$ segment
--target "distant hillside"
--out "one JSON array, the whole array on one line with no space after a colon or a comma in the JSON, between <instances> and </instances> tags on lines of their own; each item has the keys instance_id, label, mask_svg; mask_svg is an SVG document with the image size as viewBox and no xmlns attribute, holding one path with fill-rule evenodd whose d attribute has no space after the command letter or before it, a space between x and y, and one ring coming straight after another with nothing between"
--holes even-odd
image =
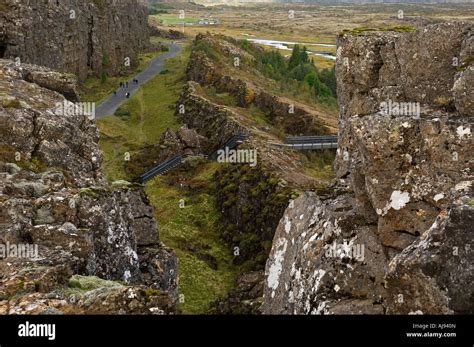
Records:
<instances>
[{"instance_id":1,"label":"distant hillside","mask_svg":"<svg viewBox=\"0 0 474 347\"><path fill-rule=\"evenodd\" d=\"M285 0L281 1L276 1L274 2L287 3L308 3L331 4L339 3L344 4L376 4L385 3L390 4L399 3L422 4L428 4L457 3L473 3L473 0L303 0L305 1L297 0L293 1L289 0Z\"/></svg>"},{"instance_id":2,"label":"distant hillside","mask_svg":"<svg viewBox=\"0 0 474 347\"><path fill-rule=\"evenodd\" d=\"M473 3L473 0L195 0L194 3L209 4L229 4L229 5L241 3L304 3L327 4L378 4L383 3L392 4L401 3L424 4L440 4ZM175 0L171 1L165 0L149 0L150 3L183 2L190 2L186 0Z\"/></svg>"}]
</instances>

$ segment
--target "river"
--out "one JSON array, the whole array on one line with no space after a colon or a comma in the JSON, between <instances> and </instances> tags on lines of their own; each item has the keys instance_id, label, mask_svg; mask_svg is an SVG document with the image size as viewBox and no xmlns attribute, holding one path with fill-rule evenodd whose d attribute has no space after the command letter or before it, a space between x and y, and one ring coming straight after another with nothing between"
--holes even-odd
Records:
<instances>
[{"instance_id":1,"label":"river","mask_svg":"<svg viewBox=\"0 0 474 347\"><path fill-rule=\"evenodd\" d=\"M299 45L308 46L334 47L337 45L333 44L317 43L308 43L292 41L285 41L273 40L254 38L245 38L249 41L261 45L271 47L282 50L286 50L290 51L293 49L288 46L299 44ZM331 53L321 52L315 52L311 50L307 50L309 54L323 57L332 60L336 60L336 56Z\"/></svg>"}]
</instances>

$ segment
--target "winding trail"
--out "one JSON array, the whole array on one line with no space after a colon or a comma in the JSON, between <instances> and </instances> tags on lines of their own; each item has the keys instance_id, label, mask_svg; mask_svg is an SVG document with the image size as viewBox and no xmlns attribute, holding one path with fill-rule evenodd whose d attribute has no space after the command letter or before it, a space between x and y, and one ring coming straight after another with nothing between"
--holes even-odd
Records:
<instances>
[{"instance_id":1,"label":"winding trail","mask_svg":"<svg viewBox=\"0 0 474 347\"><path fill-rule=\"evenodd\" d=\"M117 109L123 104L128 101L125 94L129 92L131 97L137 92L141 85L142 85L160 73L164 68L166 60L174 57L181 52L182 49L180 45L172 43L168 45L169 51L153 59L145 70L139 73L128 81L128 88L122 88L118 87L117 91L117 95L111 94L95 109L95 118L97 119L105 116L114 114ZM134 83L133 79L138 79L138 84Z\"/></svg>"}]
</instances>

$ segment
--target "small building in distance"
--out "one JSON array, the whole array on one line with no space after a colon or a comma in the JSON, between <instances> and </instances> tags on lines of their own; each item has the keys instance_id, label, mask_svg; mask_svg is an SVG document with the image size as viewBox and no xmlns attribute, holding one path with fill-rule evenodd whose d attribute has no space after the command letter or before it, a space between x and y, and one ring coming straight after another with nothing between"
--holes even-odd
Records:
<instances>
[{"instance_id":1,"label":"small building in distance","mask_svg":"<svg viewBox=\"0 0 474 347\"><path fill-rule=\"evenodd\" d=\"M203 26L220 25L221 23L220 19L216 18L200 18L198 22L198 24Z\"/></svg>"}]
</instances>

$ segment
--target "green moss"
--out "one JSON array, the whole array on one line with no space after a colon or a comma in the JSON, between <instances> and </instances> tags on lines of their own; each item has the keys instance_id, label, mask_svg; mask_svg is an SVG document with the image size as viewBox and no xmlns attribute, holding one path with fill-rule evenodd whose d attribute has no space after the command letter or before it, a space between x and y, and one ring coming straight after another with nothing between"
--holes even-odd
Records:
<instances>
[{"instance_id":1,"label":"green moss","mask_svg":"<svg viewBox=\"0 0 474 347\"><path fill-rule=\"evenodd\" d=\"M113 182L112 181L112 186L120 187L124 187L125 185L125 187L130 186L133 184L125 180L118 180Z\"/></svg>"},{"instance_id":2,"label":"green moss","mask_svg":"<svg viewBox=\"0 0 474 347\"><path fill-rule=\"evenodd\" d=\"M467 204L470 206L474 206L474 199L471 199L467 201Z\"/></svg>"},{"instance_id":3,"label":"green moss","mask_svg":"<svg viewBox=\"0 0 474 347\"><path fill-rule=\"evenodd\" d=\"M24 160L22 155L20 153L20 160L16 160L17 150L13 147L9 145L0 145L0 161L14 163L24 170L32 171L36 173L40 173L54 168L48 166L48 165L38 158L34 157L29 160Z\"/></svg>"},{"instance_id":4,"label":"green moss","mask_svg":"<svg viewBox=\"0 0 474 347\"><path fill-rule=\"evenodd\" d=\"M79 192L80 195L87 196L91 197L95 199L99 197L99 193L93 189L91 188L81 188Z\"/></svg>"},{"instance_id":5,"label":"green moss","mask_svg":"<svg viewBox=\"0 0 474 347\"><path fill-rule=\"evenodd\" d=\"M0 161L7 162L15 162L15 155L16 151L15 148L9 145L5 145L4 144L0 145Z\"/></svg>"},{"instance_id":6,"label":"green moss","mask_svg":"<svg viewBox=\"0 0 474 347\"><path fill-rule=\"evenodd\" d=\"M106 0L91 0L101 12L104 12L106 8L107 4L106 5Z\"/></svg>"},{"instance_id":7,"label":"green moss","mask_svg":"<svg viewBox=\"0 0 474 347\"><path fill-rule=\"evenodd\" d=\"M15 98L8 98L2 101L2 106L7 109L10 108L20 109L21 107L21 105L19 100Z\"/></svg>"},{"instance_id":8,"label":"green moss","mask_svg":"<svg viewBox=\"0 0 474 347\"><path fill-rule=\"evenodd\" d=\"M76 294L81 295L89 291L101 288L110 288L121 287L125 286L122 283L115 281L104 280L94 276L89 276L73 275L69 280L68 284L68 288L65 290L68 295Z\"/></svg>"},{"instance_id":9,"label":"green moss","mask_svg":"<svg viewBox=\"0 0 474 347\"><path fill-rule=\"evenodd\" d=\"M465 66L469 66L473 64L474 64L474 56L469 56L465 58L462 61L462 65Z\"/></svg>"},{"instance_id":10,"label":"green moss","mask_svg":"<svg viewBox=\"0 0 474 347\"><path fill-rule=\"evenodd\" d=\"M144 292L146 297L149 298L153 296L157 296L162 295L162 292L160 290L154 289L145 289Z\"/></svg>"}]
</instances>

